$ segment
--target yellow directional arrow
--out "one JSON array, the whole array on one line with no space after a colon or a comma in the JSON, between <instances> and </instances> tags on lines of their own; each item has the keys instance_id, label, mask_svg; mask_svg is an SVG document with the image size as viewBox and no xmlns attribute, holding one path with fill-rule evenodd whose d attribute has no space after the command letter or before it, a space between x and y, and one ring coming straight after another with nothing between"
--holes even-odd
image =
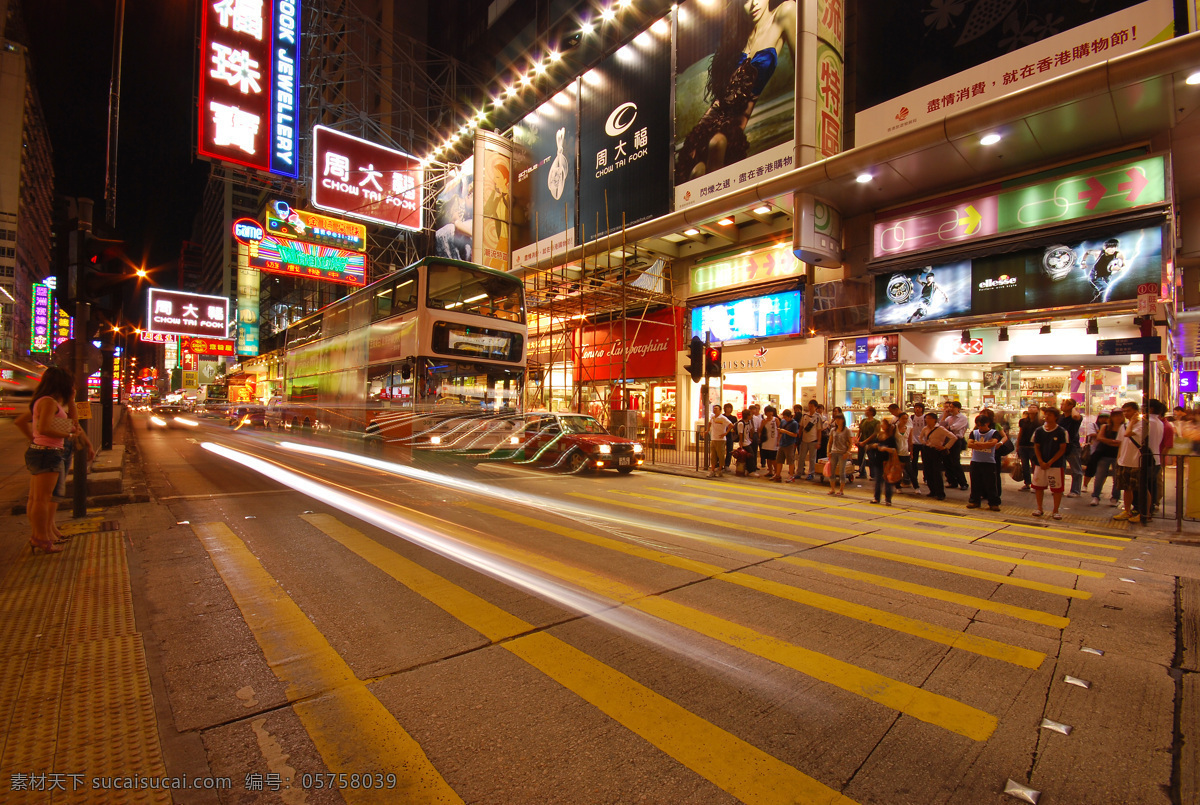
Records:
<instances>
[{"instance_id":1,"label":"yellow directional arrow","mask_svg":"<svg viewBox=\"0 0 1200 805\"><path fill-rule=\"evenodd\" d=\"M982 215L971 205L966 206L966 216L959 219L959 224L966 227L965 234L970 235L975 233L978 229L982 221Z\"/></svg>"}]
</instances>

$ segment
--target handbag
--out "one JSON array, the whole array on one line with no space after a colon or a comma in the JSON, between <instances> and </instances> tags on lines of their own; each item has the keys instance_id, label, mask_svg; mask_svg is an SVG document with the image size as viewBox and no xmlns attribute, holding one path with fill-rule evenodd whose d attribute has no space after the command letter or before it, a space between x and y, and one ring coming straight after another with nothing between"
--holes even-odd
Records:
<instances>
[{"instance_id":1,"label":"handbag","mask_svg":"<svg viewBox=\"0 0 1200 805\"><path fill-rule=\"evenodd\" d=\"M826 460L823 465L822 471L822 475L826 478L832 478L832 470L833 464L832 460Z\"/></svg>"},{"instance_id":2,"label":"handbag","mask_svg":"<svg viewBox=\"0 0 1200 805\"><path fill-rule=\"evenodd\" d=\"M903 466L898 457L893 453L886 463L884 469L885 480L890 484L895 484L901 481L904 476L904 471Z\"/></svg>"},{"instance_id":3,"label":"handbag","mask_svg":"<svg viewBox=\"0 0 1200 805\"><path fill-rule=\"evenodd\" d=\"M746 461L750 456L750 452L740 446L732 452L732 456L735 461Z\"/></svg>"},{"instance_id":4,"label":"handbag","mask_svg":"<svg viewBox=\"0 0 1200 805\"><path fill-rule=\"evenodd\" d=\"M74 422L68 417L53 416L51 422L52 426L56 431L71 433L74 429Z\"/></svg>"}]
</instances>

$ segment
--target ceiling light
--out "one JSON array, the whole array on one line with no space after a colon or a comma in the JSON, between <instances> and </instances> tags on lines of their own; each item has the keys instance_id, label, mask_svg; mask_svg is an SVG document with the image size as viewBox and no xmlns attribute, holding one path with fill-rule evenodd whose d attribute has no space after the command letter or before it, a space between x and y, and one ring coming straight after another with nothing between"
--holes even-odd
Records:
<instances>
[{"instance_id":1,"label":"ceiling light","mask_svg":"<svg viewBox=\"0 0 1200 805\"><path fill-rule=\"evenodd\" d=\"M685 229L683 234L687 236L695 236L700 234L700 230L694 228L690 228L686 230Z\"/></svg>"},{"instance_id":2,"label":"ceiling light","mask_svg":"<svg viewBox=\"0 0 1200 805\"><path fill-rule=\"evenodd\" d=\"M513 97L517 94L518 90L516 84L508 86L505 91L506 97Z\"/></svg>"},{"instance_id":3,"label":"ceiling light","mask_svg":"<svg viewBox=\"0 0 1200 805\"><path fill-rule=\"evenodd\" d=\"M717 223L723 226L729 226L735 223L734 219L727 217L718 220Z\"/></svg>"},{"instance_id":4,"label":"ceiling light","mask_svg":"<svg viewBox=\"0 0 1200 805\"><path fill-rule=\"evenodd\" d=\"M520 85L525 86L529 84L531 80L530 76L527 74L521 77L519 81Z\"/></svg>"},{"instance_id":5,"label":"ceiling light","mask_svg":"<svg viewBox=\"0 0 1200 805\"><path fill-rule=\"evenodd\" d=\"M581 24L581 32L585 35L590 35L594 33L594 27L591 22L586 21Z\"/></svg>"},{"instance_id":6,"label":"ceiling light","mask_svg":"<svg viewBox=\"0 0 1200 805\"><path fill-rule=\"evenodd\" d=\"M544 73L546 69L545 65L541 62L537 62L539 63L535 64L533 70L535 74L540 75Z\"/></svg>"},{"instance_id":7,"label":"ceiling light","mask_svg":"<svg viewBox=\"0 0 1200 805\"><path fill-rule=\"evenodd\" d=\"M856 177L856 181L861 184L869 183L873 179L873 175L869 173L865 172L860 174Z\"/></svg>"},{"instance_id":8,"label":"ceiling light","mask_svg":"<svg viewBox=\"0 0 1200 805\"><path fill-rule=\"evenodd\" d=\"M629 6L632 2L632 0L619 0L619 5L621 8L625 8Z\"/></svg>"},{"instance_id":9,"label":"ceiling light","mask_svg":"<svg viewBox=\"0 0 1200 805\"><path fill-rule=\"evenodd\" d=\"M606 22L610 22L615 19L615 13L611 7L608 7L603 10L601 14L601 19Z\"/></svg>"},{"instance_id":10,"label":"ceiling light","mask_svg":"<svg viewBox=\"0 0 1200 805\"><path fill-rule=\"evenodd\" d=\"M1000 134L995 133L991 133L983 136L980 140L980 145L989 146L998 143L1002 139Z\"/></svg>"},{"instance_id":11,"label":"ceiling light","mask_svg":"<svg viewBox=\"0 0 1200 805\"><path fill-rule=\"evenodd\" d=\"M557 51L553 50L548 53L549 62L553 63L559 61L561 58L561 54Z\"/></svg>"},{"instance_id":12,"label":"ceiling light","mask_svg":"<svg viewBox=\"0 0 1200 805\"><path fill-rule=\"evenodd\" d=\"M651 26L651 30L657 35L662 36L670 32L669 26L665 18L661 18Z\"/></svg>"},{"instance_id":13,"label":"ceiling light","mask_svg":"<svg viewBox=\"0 0 1200 805\"><path fill-rule=\"evenodd\" d=\"M752 212L762 215L766 215L772 213L772 208L767 205L763 205L755 208Z\"/></svg>"},{"instance_id":14,"label":"ceiling light","mask_svg":"<svg viewBox=\"0 0 1200 805\"><path fill-rule=\"evenodd\" d=\"M1189 85L1195 85L1200 84L1200 71L1191 73L1185 80L1185 83Z\"/></svg>"}]
</instances>

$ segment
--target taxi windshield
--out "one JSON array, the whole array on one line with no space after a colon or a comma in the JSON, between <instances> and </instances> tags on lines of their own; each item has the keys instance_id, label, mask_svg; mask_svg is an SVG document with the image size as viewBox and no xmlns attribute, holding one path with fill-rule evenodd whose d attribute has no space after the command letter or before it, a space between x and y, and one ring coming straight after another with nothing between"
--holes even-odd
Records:
<instances>
[{"instance_id":1,"label":"taxi windshield","mask_svg":"<svg viewBox=\"0 0 1200 805\"><path fill-rule=\"evenodd\" d=\"M564 432L568 433L585 434L607 434L605 428L597 421L589 417L576 416L574 417L564 417L561 419Z\"/></svg>"}]
</instances>

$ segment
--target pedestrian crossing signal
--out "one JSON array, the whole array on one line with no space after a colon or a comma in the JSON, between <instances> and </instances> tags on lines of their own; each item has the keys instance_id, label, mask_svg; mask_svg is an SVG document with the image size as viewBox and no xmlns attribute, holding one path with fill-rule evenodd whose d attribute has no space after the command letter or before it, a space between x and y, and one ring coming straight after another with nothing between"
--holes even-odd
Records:
<instances>
[{"instance_id":1,"label":"pedestrian crossing signal","mask_svg":"<svg viewBox=\"0 0 1200 805\"><path fill-rule=\"evenodd\" d=\"M705 351L704 375L707 377L720 377L722 373L722 347L718 346L709 346Z\"/></svg>"}]
</instances>

